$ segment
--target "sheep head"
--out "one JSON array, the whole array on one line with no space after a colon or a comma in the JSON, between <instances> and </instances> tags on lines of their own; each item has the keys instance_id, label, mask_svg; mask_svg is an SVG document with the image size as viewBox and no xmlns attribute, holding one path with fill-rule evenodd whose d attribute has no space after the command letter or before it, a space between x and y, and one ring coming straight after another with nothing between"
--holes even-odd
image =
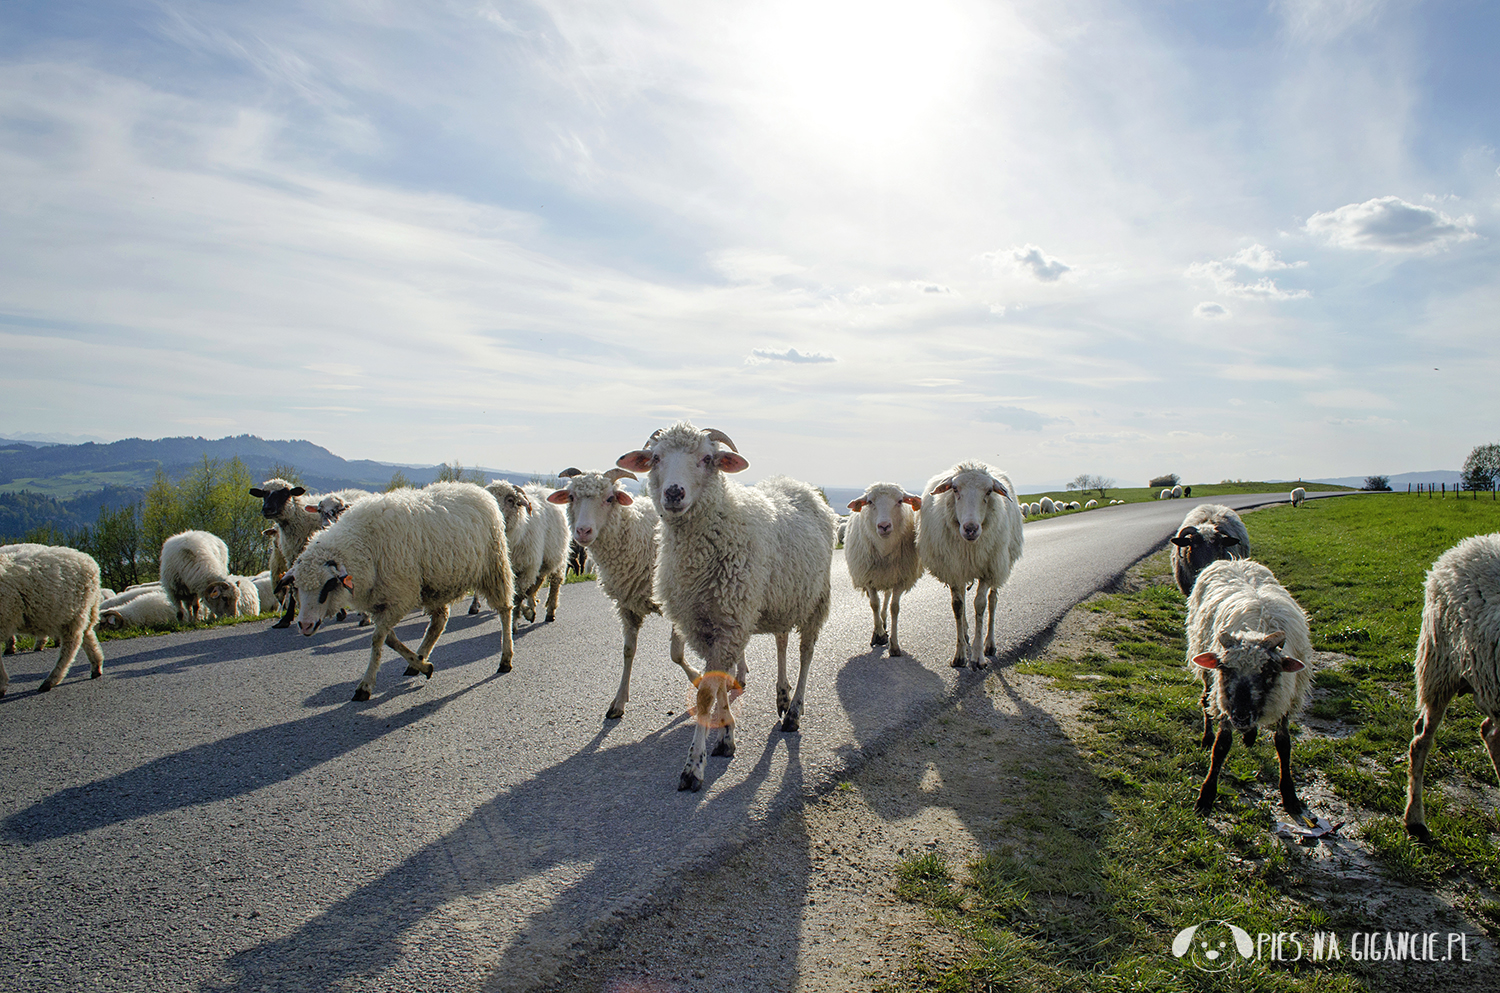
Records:
<instances>
[{"instance_id":1,"label":"sheep head","mask_svg":"<svg viewBox=\"0 0 1500 993\"><path fill-rule=\"evenodd\" d=\"M1302 670L1305 666L1303 661L1284 654L1285 634L1279 630L1267 633L1220 631L1218 637L1219 651L1197 654L1192 660L1196 666L1216 673L1212 690L1218 712L1227 716L1235 729L1243 731L1258 726L1267 718L1266 706L1284 675Z\"/></svg>"},{"instance_id":2,"label":"sheep head","mask_svg":"<svg viewBox=\"0 0 1500 993\"><path fill-rule=\"evenodd\" d=\"M665 521L689 511L707 488L720 484L720 473L738 473L749 467L748 461L739 454L732 440L719 429L699 429L687 422L681 422L654 432L644 448L624 454L617 461L617 467L633 472L647 472L651 493Z\"/></svg>"}]
</instances>

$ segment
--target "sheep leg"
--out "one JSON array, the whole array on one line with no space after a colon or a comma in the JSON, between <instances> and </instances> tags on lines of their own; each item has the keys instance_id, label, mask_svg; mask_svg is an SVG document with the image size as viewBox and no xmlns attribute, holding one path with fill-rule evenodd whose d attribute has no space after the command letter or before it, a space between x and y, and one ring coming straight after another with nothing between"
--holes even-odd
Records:
<instances>
[{"instance_id":1,"label":"sheep leg","mask_svg":"<svg viewBox=\"0 0 1500 993\"><path fill-rule=\"evenodd\" d=\"M498 611L502 632L502 649L501 658L497 672L502 673L510 672L513 667L513 643L514 619L509 611L501 610Z\"/></svg>"},{"instance_id":2,"label":"sheep leg","mask_svg":"<svg viewBox=\"0 0 1500 993\"><path fill-rule=\"evenodd\" d=\"M430 619L422 641L417 652L415 661L408 659L407 676L422 674L429 679L435 669L428 659L432 649L445 629L449 616L449 607L445 604L427 611Z\"/></svg>"},{"instance_id":3,"label":"sheep leg","mask_svg":"<svg viewBox=\"0 0 1500 993\"><path fill-rule=\"evenodd\" d=\"M796 690L790 706L785 715L782 725L783 732L795 732L799 730L800 718L802 712L807 681L818 631L814 630L800 629L799 634L800 671Z\"/></svg>"},{"instance_id":4,"label":"sheep leg","mask_svg":"<svg viewBox=\"0 0 1500 993\"><path fill-rule=\"evenodd\" d=\"M1481 723L1480 734L1492 761L1492 766L1500 779L1500 723L1492 717L1488 717Z\"/></svg>"},{"instance_id":5,"label":"sheep leg","mask_svg":"<svg viewBox=\"0 0 1500 993\"><path fill-rule=\"evenodd\" d=\"M975 624L972 649L969 664L975 670L984 669L988 663L985 654L993 654L992 634L988 652L984 651L983 636L984 637L986 608L989 601L990 585L982 579L977 584L974 604Z\"/></svg>"},{"instance_id":6,"label":"sheep leg","mask_svg":"<svg viewBox=\"0 0 1500 993\"><path fill-rule=\"evenodd\" d=\"M682 668L690 682L696 682L702 674L686 661L685 640L676 627L672 626L669 642L669 654L672 661ZM746 680L743 676L739 680L740 686L739 691L743 692Z\"/></svg>"},{"instance_id":7,"label":"sheep leg","mask_svg":"<svg viewBox=\"0 0 1500 993\"><path fill-rule=\"evenodd\" d=\"M624 638L622 675L618 690L606 714L606 720L620 719L623 715L624 705L629 699L629 685L633 662L636 653L638 633L644 618L637 613L621 611L621 616Z\"/></svg>"},{"instance_id":8,"label":"sheep leg","mask_svg":"<svg viewBox=\"0 0 1500 993\"><path fill-rule=\"evenodd\" d=\"M782 717L788 714L791 703L791 694L786 665L789 636L789 631L775 633L778 661L777 691L776 691L778 715Z\"/></svg>"},{"instance_id":9,"label":"sheep leg","mask_svg":"<svg viewBox=\"0 0 1500 993\"><path fill-rule=\"evenodd\" d=\"M546 576L538 575L535 582L525 589L518 598L520 610L528 622L536 622L536 599L539 589L546 580Z\"/></svg>"},{"instance_id":10,"label":"sheep leg","mask_svg":"<svg viewBox=\"0 0 1500 993\"><path fill-rule=\"evenodd\" d=\"M953 612L955 617L957 630L957 644L955 656L951 663L952 667L961 668L968 664L967 650L968 646L968 632L966 608L964 601L964 588L957 586L950 586Z\"/></svg>"},{"instance_id":11,"label":"sheep leg","mask_svg":"<svg viewBox=\"0 0 1500 993\"><path fill-rule=\"evenodd\" d=\"M82 645L86 655L89 659L91 664L91 678L98 678L102 676L103 655L98 639L92 627L85 627L82 637Z\"/></svg>"},{"instance_id":12,"label":"sheep leg","mask_svg":"<svg viewBox=\"0 0 1500 993\"><path fill-rule=\"evenodd\" d=\"M4 697L9 682L9 678L4 666L3 661L0 661L0 697ZM0 658L3 658L3 654L0 654Z\"/></svg>"},{"instance_id":13,"label":"sheep leg","mask_svg":"<svg viewBox=\"0 0 1500 993\"><path fill-rule=\"evenodd\" d=\"M1291 741L1289 729L1289 718L1284 716L1279 723L1274 735L1274 743L1279 761L1279 785L1283 807L1293 818L1308 826L1316 826L1316 821L1309 821L1301 801L1296 795L1291 769Z\"/></svg>"},{"instance_id":14,"label":"sheep leg","mask_svg":"<svg viewBox=\"0 0 1500 993\"><path fill-rule=\"evenodd\" d=\"M707 750L707 721L713 710L716 687L722 686L722 680L705 678L698 681L695 704L696 724L688 760L680 776L678 790L697 792L702 788L706 766Z\"/></svg>"},{"instance_id":15,"label":"sheep leg","mask_svg":"<svg viewBox=\"0 0 1500 993\"><path fill-rule=\"evenodd\" d=\"M13 634L6 638L3 651L0 655L7 656L16 654L17 644L16 636Z\"/></svg>"},{"instance_id":16,"label":"sheep leg","mask_svg":"<svg viewBox=\"0 0 1500 993\"><path fill-rule=\"evenodd\" d=\"M1423 800L1425 764L1441 721L1454 694L1441 695L1439 699L1425 701L1414 725L1414 737L1409 748L1408 771L1408 799L1404 817L1404 821L1407 832L1421 841L1431 841L1431 835L1425 823L1425 810ZM1480 733L1485 733L1483 724Z\"/></svg>"},{"instance_id":17,"label":"sheep leg","mask_svg":"<svg viewBox=\"0 0 1500 993\"><path fill-rule=\"evenodd\" d=\"M733 684L721 679L715 691L716 701L721 710L724 723L721 738L711 754L716 756L733 757L736 750L734 717L729 708ZM704 719L700 714L700 720Z\"/></svg>"},{"instance_id":18,"label":"sheep leg","mask_svg":"<svg viewBox=\"0 0 1500 993\"><path fill-rule=\"evenodd\" d=\"M1214 722L1209 712L1209 704L1212 676L1210 670L1200 670L1199 674L1204 687L1200 700L1200 707L1203 712L1204 728L1199 747L1208 748L1214 742Z\"/></svg>"},{"instance_id":19,"label":"sheep leg","mask_svg":"<svg viewBox=\"0 0 1500 993\"><path fill-rule=\"evenodd\" d=\"M890 592L889 607L890 616L889 633L889 657L901 657L903 653L900 647L897 634L897 625L900 609L899 604L901 593L898 589Z\"/></svg>"},{"instance_id":20,"label":"sheep leg","mask_svg":"<svg viewBox=\"0 0 1500 993\"><path fill-rule=\"evenodd\" d=\"M560 597L560 591L563 581L561 575L554 573L550 578L545 622L550 623L554 621Z\"/></svg>"},{"instance_id":21,"label":"sheep leg","mask_svg":"<svg viewBox=\"0 0 1500 993\"><path fill-rule=\"evenodd\" d=\"M873 648L887 644L888 639L882 614L879 591L872 588L867 591L873 617L873 632L870 644Z\"/></svg>"},{"instance_id":22,"label":"sheep leg","mask_svg":"<svg viewBox=\"0 0 1500 993\"><path fill-rule=\"evenodd\" d=\"M60 652L57 664L39 688L39 692L46 692L62 682L73 662L81 643L84 629L81 625L59 632Z\"/></svg>"},{"instance_id":23,"label":"sheep leg","mask_svg":"<svg viewBox=\"0 0 1500 993\"><path fill-rule=\"evenodd\" d=\"M986 642L984 649L984 655L993 658L996 653L996 648L994 636L995 618L998 599L998 587L991 586L988 593L988 616Z\"/></svg>"},{"instance_id":24,"label":"sheep leg","mask_svg":"<svg viewBox=\"0 0 1500 993\"><path fill-rule=\"evenodd\" d=\"M480 596L476 592L467 611L467 615L477 615L480 611Z\"/></svg>"},{"instance_id":25,"label":"sheep leg","mask_svg":"<svg viewBox=\"0 0 1500 993\"><path fill-rule=\"evenodd\" d=\"M290 595L287 599L286 607L281 618L274 624L272 629L284 629L289 627L297 612L298 606L298 601L296 595Z\"/></svg>"},{"instance_id":26,"label":"sheep leg","mask_svg":"<svg viewBox=\"0 0 1500 993\"><path fill-rule=\"evenodd\" d=\"M394 635L395 620L391 620L388 627L386 614L380 613L371 642L371 657L365 674L357 686L353 698L356 702L369 700L373 689L380 662L382 646L388 643L405 657L410 651Z\"/></svg>"},{"instance_id":27,"label":"sheep leg","mask_svg":"<svg viewBox=\"0 0 1500 993\"><path fill-rule=\"evenodd\" d=\"M1195 812L1201 816L1206 816L1212 811L1217 793L1217 781L1223 764L1231 747L1233 739L1233 731L1229 725L1225 724L1219 730L1213 745L1210 768L1195 804Z\"/></svg>"}]
</instances>

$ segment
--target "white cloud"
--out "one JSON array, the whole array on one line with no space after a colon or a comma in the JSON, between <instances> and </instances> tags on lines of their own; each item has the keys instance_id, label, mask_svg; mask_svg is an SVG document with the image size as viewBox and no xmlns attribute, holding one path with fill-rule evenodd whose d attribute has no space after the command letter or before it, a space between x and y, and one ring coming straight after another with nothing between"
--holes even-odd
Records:
<instances>
[{"instance_id":1,"label":"white cloud","mask_svg":"<svg viewBox=\"0 0 1500 993\"><path fill-rule=\"evenodd\" d=\"M979 414L977 420L1004 424L1016 430L1039 432L1045 425L1059 423L1069 423L1066 418L1049 416L1027 409L1009 406L995 406Z\"/></svg>"},{"instance_id":2,"label":"white cloud","mask_svg":"<svg viewBox=\"0 0 1500 993\"><path fill-rule=\"evenodd\" d=\"M757 364L768 361L782 361L799 364L810 363L830 363L838 361L834 356L818 353L802 353L793 347L782 350L776 350L761 348L753 348L750 357L746 360L748 364Z\"/></svg>"},{"instance_id":3,"label":"white cloud","mask_svg":"<svg viewBox=\"0 0 1500 993\"><path fill-rule=\"evenodd\" d=\"M1307 298L1312 294L1306 289L1288 290L1280 288L1270 277L1263 277L1253 283L1239 282L1234 260L1218 260L1191 264L1185 272L1186 277L1206 279L1213 283L1217 291L1227 296L1250 299L1274 300L1278 301Z\"/></svg>"},{"instance_id":4,"label":"white cloud","mask_svg":"<svg viewBox=\"0 0 1500 993\"><path fill-rule=\"evenodd\" d=\"M1206 301L1198 304L1194 310L1194 316L1202 319L1215 320L1222 320L1230 318L1232 314L1226 307L1216 302Z\"/></svg>"},{"instance_id":5,"label":"white cloud","mask_svg":"<svg viewBox=\"0 0 1500 993\"><path fill-rule=\"evenodd\" d=\"M1029 276L1040 282L1056 282L1073 268L1055 257L1046 254L1037 245L1028 244L1006 251L985 252L982 257L993 262L999 262L1007 259L1014 267L1016 271Z\"/></svg>"},{"instance_id":6,"label":"white cloud","mask_svg":"<svg viewBox=\"0 0 1500 993\"><path fill-rule=\"evenodd\" d=\"M1241 250L1228 261L1237 266L1260 272L1265 272L1304 267L1308 265L1306 261L1286 262L1280 259L1275 251L1257 243Z\"/></svg>"},{"instance_id":7,"label":"white cloud","mask_svg":"<svg viewBox=\"0 0 1500 993\"><path fill-rule=\"evenodd\" d=\"M1309 217L1304 227L1308 233L1324 237L1338 247L1399 252L1429 252L1447 248L1452 244L1476 238L1474 216L1467 215L1454 218L1434 208L1409 203L1395 196L1387 196L1344 206L1332 211L1315 213Z\"/></svg>"},{"instance_id":8,"label":"white cloud","mask_svg":"<svg viewBox=\"0 0 1500 993\"><path fill-rule=\"evenodd\" d=\"M1276 0L1274 6L1281 15L1287 32L1297 41L1317 43L1327 42L1347 32L1375 21L1385 5L1384 0Z\"/></svg>"}]
</instances>

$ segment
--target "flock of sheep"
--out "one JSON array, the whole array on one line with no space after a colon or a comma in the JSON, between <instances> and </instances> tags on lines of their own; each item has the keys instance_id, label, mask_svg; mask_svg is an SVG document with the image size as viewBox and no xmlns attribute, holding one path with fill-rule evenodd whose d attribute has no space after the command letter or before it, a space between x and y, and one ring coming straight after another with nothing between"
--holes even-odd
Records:
<instances>
[{"instance_id":1,"label":"flock of sheep","mask_svg":"<svg viewBox=\"0 0 1500 993\"><path fill-rule=\"evenodd\" d=\"M681 422L659 430L605 473L565 469L563 486L445 483L378 494L346 489L314 500L299 486L274 478L251 490L275 533L271 568L257 577L232 576L224 542L205 531L184 531L163 544L159 581L115 594L100 589L99 567L90 556L69 548L27 544L0 547L0 639L20 632L59 639L60 659L39 690L55 687L82 646L96 678L103 672L95 625L179 623L205 615L255 615L285 597L281 628L296 618L302 635L311 636L324 621L358 610L373 627L370 659L353 699L368 700L386 646L407 661L406 675L432 676L430 654L448 621L450 606L473 591L498 610L501 673L512 668L514 624L535 618L538 591L550 583L545 621L553 621L571 542L585 549L623 628L623 675L606 717L623 716L639 630L647 614L660 613L671 623L669 655L696 687L696 730L677 788L701 790L713 730L715 756L735 754L735 719L730 706L747 681L746 648L753 634L775 635L778 661L776 696L782 731L798 731L815 643L829 613L831 564L840 522L821 495L806 483L774 476L750 488L727 478L750 466L726 433ZM1239 515L1210 503L1191 510L1172 539L1174 579L1187 599L1188 667L1202 679L1203 747L1212 747L1209 771L1195 805L1201 815L1213 809L1218 777L1236 731L1249 746L1260 728L1271 730L1279 759L1281 800L1289 815L1306 818L1291 777L1289 721L1311 693L1310 638L1305 614L1267 568L1249 559L1250 539ZM1005 472L968 460L932 477L919 497L892 483L875 483L849 505L844 554L853 586L870 598L874 645L900 657L900 599L926 572L949 587L956 626L953 667L983 668L993 654L997 595L1022 553L1024 516L1081 508L1045 500L1022 507ZM1482 738L1500 777L1500 534L1467 539L1443 555L1430 571L1415 667L1419 713L1410 753L1407 829L1427 837L1421 796L1424 765L1439 722L1453 696L1471 691L1484 714ZM430 619L416 652L394 635L396 623L418 608ZM794 688L787 669L791 631L799 633L799 668ZM645 492L633 497L621 483L646 476ZM705 662L701 673L686 660L687 645ZM965 593L974 584L972 634ZM9 680L0 664L0 696Z\"/></svg>"}]
</instances>

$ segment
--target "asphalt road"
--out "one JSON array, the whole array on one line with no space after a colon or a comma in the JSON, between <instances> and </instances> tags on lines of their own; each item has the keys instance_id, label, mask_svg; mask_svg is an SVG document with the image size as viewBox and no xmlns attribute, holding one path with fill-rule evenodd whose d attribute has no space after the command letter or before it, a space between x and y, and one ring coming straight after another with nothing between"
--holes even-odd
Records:
<instances>
[{"instance_id":1,"label":"asphalt road","mask_svg":"<svg viewBox=\"0 0 1500 993\"><path fill-rule=\"evenodd\" d=\"M494 613L454 617L433 655L435 676L405 678L400 660L388 652L371 702L348 702L368 658L368 630L338 624L307 639L266 622L105 643L105 676L91 682L81 655L67 681L48 695L33 692L56 659L52 651L8 658L12 692L0 702L6 789L0 804L0 973L8 990L477 990L561 986L554 970L610 940L793 807L980 682L983 676L950 668L955 633L946 590L927 577L902 601L903 659L869 649L869 605L850 587L840 551L834 560L834 609L817 647L800 734L776 729L774 639L752 640L750 683L739 706L739 755L711 760L701 794L675 789L692 735L687 682L666 656L668 625L654 617L643 628L630 701L622 721L602 720L619 678L620 625L594 583L565 586L556 624L520 627L513 673L496 675L499 635ZM1003 661L1023 656L1070 608L1163 544L1195 500L1120 506L1026 524L1026 552L1001 594L997 642ZM812 869L806 863L766 867L768 886L805 889ZM1284 500L1284 493L1217 499L1242 509ZM415 614L398 632L415 646L425 621Z\"/></svg>"}]
</instances>

